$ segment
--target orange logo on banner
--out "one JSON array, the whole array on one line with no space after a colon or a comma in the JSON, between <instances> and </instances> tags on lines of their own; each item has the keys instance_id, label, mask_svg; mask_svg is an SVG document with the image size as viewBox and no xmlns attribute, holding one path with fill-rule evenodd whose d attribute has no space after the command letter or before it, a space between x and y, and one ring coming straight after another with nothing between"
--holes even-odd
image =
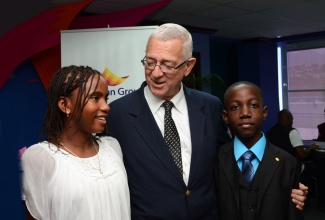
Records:
<instances>
[{"instance_id":1,"label":"orange logo on banner","mask_svg":"<svg viewBox=\"0 0 325 220\"><path fill-rule=\"evenodd\" d=\"M103 73L103 77L106 79L108 86L115 86L120 84L124 82L129 76L120 77L116 75L107 68L105 68Z\"/></svg>"}]
</instances>

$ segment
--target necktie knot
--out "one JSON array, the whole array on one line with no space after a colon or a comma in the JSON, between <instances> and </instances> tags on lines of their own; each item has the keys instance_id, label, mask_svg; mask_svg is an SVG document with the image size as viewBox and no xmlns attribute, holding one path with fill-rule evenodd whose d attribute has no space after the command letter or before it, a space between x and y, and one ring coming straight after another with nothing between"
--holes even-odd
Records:
<instances>
[{"instance_id":1,"label":"necktie knot","mask_svg":"<svg viewBox=\"0 0 325 220\"><path fill-rule=\"evenodd\" d=\"M254 157L255 156L253 152L248 150L249 151L246 151L242 156L242 158L243 160L247 160L252 161L252 160Z\"/></svg>"},{"instance_id":2,"label":"necktie knot","mask_svg":"<svg viewBox=\"0 0 325 220\"><path fill-rule=\"evenodd\" d=\"M174 106L173 102L172 102L168 100L167 100L161 105L165 108L165 112L166 112L170 113L173 106Z\"/></svg>"}]
</instances>

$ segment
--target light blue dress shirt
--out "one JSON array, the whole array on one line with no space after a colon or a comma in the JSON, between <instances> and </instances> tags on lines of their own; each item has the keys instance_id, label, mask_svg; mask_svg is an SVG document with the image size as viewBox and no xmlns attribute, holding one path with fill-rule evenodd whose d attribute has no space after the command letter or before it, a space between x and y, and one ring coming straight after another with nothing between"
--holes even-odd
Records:
<instances>
[{"instance_id":1,"label":"light blue dress shirt","mask_svg":"<svg viewBox=\"0 0 325 220\"><path fill-rule=\"evenodd\" d=\"M242 163L241 156L248 150L250 150L255 154L255 158L252 160L252 164L254 168L254 173L255 173L259 165L259 164L262 160L264 153L266 145L266 139L263 132L260 133L262 133L262 137L259 139L257 143L256 143L249 149L235 136L234 141L234 152L236 161L238 166L241 171L242 169Z\"/></svg>"}]
</instances>

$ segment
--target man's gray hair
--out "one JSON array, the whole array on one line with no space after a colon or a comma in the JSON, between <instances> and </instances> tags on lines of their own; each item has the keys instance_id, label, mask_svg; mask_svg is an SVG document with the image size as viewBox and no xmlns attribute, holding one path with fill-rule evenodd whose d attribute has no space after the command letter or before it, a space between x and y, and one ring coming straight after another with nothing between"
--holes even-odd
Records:
<instances>
[{"instance_id":1,"label":"man's gray hair","mask_svg":"<svg viewBox=\"0 0 325 220\"><path fill-rule=\"evenodd\" d=\"M174 39L179 39L183 44L183 48L184 58L187 59L192 57L193 45L192 37L188 30L180 25L172 23L166 23L162 25L161 25L156 29L153 32L150 36L148 42L152 38L156 39L160 41L166 41Z\"/></svg>"}]
</instances>

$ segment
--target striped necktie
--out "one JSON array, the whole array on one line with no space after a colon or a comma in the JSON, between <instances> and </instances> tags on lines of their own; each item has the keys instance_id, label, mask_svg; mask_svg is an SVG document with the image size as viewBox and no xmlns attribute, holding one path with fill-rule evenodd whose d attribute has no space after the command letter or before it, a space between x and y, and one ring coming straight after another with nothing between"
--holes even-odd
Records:
<instances>
[{"instance_id":1,"label":"striped necktie","mask_svg":"<svg viewBox=\"0 0 325 220\"><path fill-rule=\"evenodd\" d=\"M254 168L251 162L254 158L255 156L253 152L248 150L241 156L242 160L242 173L247 181L249 183L250 183L254 176Z\"/></svg>"}]
</instances>

